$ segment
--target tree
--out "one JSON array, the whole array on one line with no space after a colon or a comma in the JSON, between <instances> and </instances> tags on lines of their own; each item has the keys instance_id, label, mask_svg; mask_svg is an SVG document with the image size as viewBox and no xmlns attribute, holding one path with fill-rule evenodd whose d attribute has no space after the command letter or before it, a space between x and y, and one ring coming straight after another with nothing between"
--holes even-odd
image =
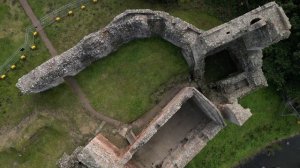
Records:
<instances>
[{"instance_id":1,"label":"tree","mask_svg":"<svg viewBox=\"0 0 300 168\"><path fill-rule=\"evenodd\" d=\"M275 86L277 90L281 90L285 91L289 89L288 87L285 87L288 83L297 79L300 79L300 6L291 0L289 2L282 4L283 8L290 19L292 25L291 34L290 38L270 47L264 51L265 56L263 68L266 74L268 81Z\"/></svg>"}]
</instances>

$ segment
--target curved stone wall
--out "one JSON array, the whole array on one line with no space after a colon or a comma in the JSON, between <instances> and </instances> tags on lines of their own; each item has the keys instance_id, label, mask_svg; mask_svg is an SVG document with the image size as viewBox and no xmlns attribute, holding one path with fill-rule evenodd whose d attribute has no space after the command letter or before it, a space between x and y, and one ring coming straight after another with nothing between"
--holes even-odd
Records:
<instances>
[{"instance_id":1,"label":"curved stone wall","mask_svg":"<svg viewBox=\"0 0 300 168\"><path fill-rule=\"evenodd\" d=\"M128 10L118 16L108 25L99 31L91 34L83 38L77 45L60 55L49 60L18 80L17 87L24 93L35 93L43 91L58 85L63 82L63 78L67 76L74 76L93 62L106 56L116 50L122 45L134 39L147 38L153 36L159 36L177 46L181 48L184 57L199 86L203 90L213 93L214 97L224 97L232 103L237 98L259 87L268 86L262 70L262 49L281 40L289 37L291 25L282 8L275 3L271 2L247 13L228 22L204 32L178 18L171 16L167 13L159 11L153 11L148 9L136 10ZM223 51L227 51L240 69L239 71L228 75L224 78L212 83L208 83L205 78L205 64L206 58Z\"/></svg>"},{"instance_id":2,"label":"curved stone wall","mask_svg":"<svg viewBox=\"0 0 300 168\"><path fill-rule=\"evenodd\" d=\"M148 9L142 10L128 10L116 17L109 25L97 32L90 34L82 39L77 45L56 57L54 57L35 69L25 76L21 78L17 84L17 87L24 93L34 93L43 91L56 86L63 82L63 77L76 75L82 70L93 62L104 57L117 50L122 45L134 39L147 38L154 36L159 36L175 45L176 46L181 48L183 55L191 70L192 71L195 66L195 61L193 49L197 44L198 38L202 31L180 19L172 16L165 12L148 10Z\"/></svg>"}]
</instances>

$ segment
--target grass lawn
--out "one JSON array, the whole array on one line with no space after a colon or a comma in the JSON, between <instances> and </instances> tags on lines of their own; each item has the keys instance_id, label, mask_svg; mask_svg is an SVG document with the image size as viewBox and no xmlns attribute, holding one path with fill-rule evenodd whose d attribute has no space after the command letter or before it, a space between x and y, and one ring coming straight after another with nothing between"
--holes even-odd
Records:
<instances>
[{"instance_id":1,"label":"grass lawn","mask_svg":"<svg viewBox=\"0 0 300 168\"><path fill-rule=\"evenodd\" d=\"M17 3L12 3L14 2L0 0L0 52L0 64L1 64L9 57L23 44L24 40L24 34L26 25L28 25L29 21L23 12L19 4Z\"/></svg>"},{"instance_id":2,"label":"grass lawn","mask_svg":"<svg viewBox=\"0 0 300 168\"><path fill-rule=\"evenodd\" d=\"M162 10L168 12L173 15L181 18L189 22L202 29L209 29L222 23L214 17L207 14L204 9L195 9L197 8L186 9L179 7L175 7L169 8L165 6L158 3L151 3L147 1L139 0L119 1L121 0L102 0L95 4L89 3L88 2L86 10L74 9L74 16L68 17L63 18L61 22L53 24L53 25L46 27L46 31L49 37L53 43L55 47L60 53L72 47L81 40L84 36L89 34L89 33L97 31L105 26L116 16L124 11L128 9L145 9ZM44 16L48 11L43 9L47 9L63 5L65 0L53 0L53 1L44 3L44 2L37 0L29 0L30 4L32 4L34 12L40 17ZM42 12L45 14L38 14Z\"/></svg>"},{"instance_id":3,"label":"grass lawn","mask_svg":"<svg viewBox=\"0 0 300 168\"><path fill-rule=\"evenodd\" d=\"M49 55L45 47L40 46L38 52L34 52L26 53L28 57L27 61L24 62L20 61L15 65L17 65L17 69L8 73L7 76L8 76L7 80L1 81L0 82L0 127L5 126L13 125L17 123L22 117L26 115L32 111L32 104L30 100L30 96L21 96L15 86L18 78L27 73L42 62L46 60ZM0 55L0 63L2 63L13 53L17 50L24 41L24 31L26 26L29 25L29 22L21 7L18 3L14 3L6 1L0 4L0 21L1 25L0 30L0 46L1 50Z\"/></svg>"},{"instance_id":4,"label":"grass lawn","mask_svg":"<svg viewBox=\"0 0 300 168\"><path fill-rule=\"evenodd\" d=\"M30 168L35 167L54 167L58 158L66 151L71 151L70 148L74 149L78 144L74 145L73 141L80 141L82 140L70 136L71 132L80 131L80 127L84 124L88 124L91 119L86 117L84 112L79 103L70 90L66 85L62 85L54 89L40 94L28 95L21 95L15 85L18 78L27 73L32 69L50 57L45 47L39 44L39 49L31 53L31 57L25 62L17 64L18 66L17 70L8 73L8 78L4 81L0 81L0 130L8 130L18 125L19 122L33 113L46 113L55 118L49 123L49 118L39 121L39 123L42 127L35 133L37 125L33 124L27 125L25 131L20 132L15 137L15 139L11 139L12 142L5 142L10 144L9 149L0 149L0 161L1 167L5 167L9 168L18 165L17 167L26 167ZM19 143L24 140L24 143Z\"/></svg>"},{"instance_id":5,"label":"grass lawn","mask_svg":"<svg viewBox=\"0 0 300 168\"><path fill-rule=\"evenodd\" d=\"M213 168L228 168L238 164L242 161L258 152L272 142L296 134L300 134L300 125L297 125L295 117L280 117L281 111L279 111L281 104L280 98L272 88L263 88L243 98L239 101L243 106L251 109L253 116L241 127L228 123L228 126L217 135L189 164L187 167L190 168L206 167Z\"/></svg>"},{"instance_id":6,"label":"grass lawn","mask_svg":"<svg viewBox=\"0 0 300 168\"><path fill-rule=\"evenodd\" d=\"M33 0L28 0L29 3L32 9L34 9L34 11L35 15L39 18L41 18L47 14L63 6L72 1L73 0L53 0L49 1Z\"/></svg>"},{"instance_id":7,"label":"grass lawn","mask_svg":"<svg viewBox=\"0 0 300 168\"><path fill-rule=\"evenodd\" d=\"M175 76L181 74L188 74L188 67L183 58L179 49L169 43L158 38L151 38L153 39L138 40L122 47L116 52L104 59L98 61L78 75L77 79L95 108L105 114L125 122L129 122L136 119L146 111L150 109L154 104L154 100L150 97L160 86L167 82Z\"/></svg>"},{"instance_id":8,"label":"grass lawn","mask_svg":"<svg viewBox=\"0 0 300 168\"><path fill-rule=\"evenodd\" d=\"M43 62L50 58L48 51L41 42L37 41L38 50L24 53L29 57L26 61L20 61L16 64L18 69L8 72L6 80L0 81L0 137L13 136L15 138L7 140L0 138L0 167L10 168L11 167L55 167L57 159L61 156L64 151L71 151L82 142L86 138L78 137L74 137L75 133L84 135L91 138L89 126L92 119L85 115L84 111L72 93L66 85L62 85L54 89L40 94L30 95L21 95L15 85L19 78ZM26 26L30 25L29 20L23 11L18 2L4 1L0 0L0 63L3 63L24 41L24 34ZM40 120L40 117L32 123L26 124L24 131L18 132L18 135L14 135L15 133L8 130L17 127L19 123L32 114L32 113L47 114L52 118L50 123L49 118Z\"/></svg>"},{"instance_id":9,"label":"grass lawn","mask_svg":"<svg viewBox=\"0 0 300 168\"><path fill-rule=\"evenodd\" d=\"M62 153L67 151L71 152L73 142L71 140L63 126L63 123L55 121L48 122L48 125L45 126L36 131L34 135L30 137L30 140L26 141L19 147L12 147L4 151L0 152L0 159L1 167L6 168L17 167L44 168L56 167L55 164L60 157Z\"/></svg>"},{"instance_id":10,"label":"grass lawn","mask_svg":"<svg viewBox=\"0 0 300 168\"><path fill-rule=\"evenodd\" d=\"M43 62L50 56L47 51L40 43L38 50L33 52L28 60L24 64L19 64L18 69L8 74L8 78L4 81L0 81L0 104L0 130L6 130L14 127L26 117L34 113L46 113L53 119L47 118L42 120L34 121L34 124L27 125L25 131L20 132L16 137L9 142L11 148L0 150L0 161L1 167L5 167L9 168L17 165L17 167L26 167L30 168L35 167L55 167L56 162L63 152L70 152L86 138L70 136L75 133L84 135L88 138L94 135L89 135L89 131L81 132L81 129L87 129L91 130L88 125L92 119L85 115L85 113L80 104L68 87L64 84L51 90L39 94L27 95L21 95L15 85L17 79L28 72L34 67ZM41 127L37 131L37 127Z\"/></svg>"}]
</instances>

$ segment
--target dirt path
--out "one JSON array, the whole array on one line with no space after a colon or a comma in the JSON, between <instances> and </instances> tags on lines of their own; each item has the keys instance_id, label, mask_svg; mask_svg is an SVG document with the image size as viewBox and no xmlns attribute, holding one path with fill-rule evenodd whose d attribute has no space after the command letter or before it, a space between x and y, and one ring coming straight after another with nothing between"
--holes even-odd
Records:
<instances>
[{"instance_id":1,"label":"dirt path","mask_svg":"<svg viewBox=\"0 0 300 168\"><path fill-rule=\"evenodd\" d=\"M86 110L89 111L89 114L91 117L100 119L116 127L119 127L123 125L123 123L119 121L112 118L106 116L101 113L96 111L91 105L89 101L86 97L84 93L81 89L77 82L76 82L74 78L70 77L66 77L64 78L66 82L69 85L73 91L79 98L81 103Z\"/></svg>"},{"instance_id":2,"label":"dirt path","mask_svg":"<svg viewBox=\"0 0 300 168\"><path fill-rule=\"evenodd\" d=\"M96 111L91 105L89 101L77 82L76 81L73 77L67 77L65 78L64 78L66 83L70 86L75 95L76 95L83 106L89 114L90 116L104 121L114 126L118 127L124 124L121 122L106 116ZM28 0L19 0L19 1L25 12L38 32L42 40L46 46L50 53L52 57L53 57L59 54L58 53L49 39L42 26L40 22L35 15L27 1Z\"/></svg>"},{"instance_id":3,"label":"dirt path","mask_svg":"<svg viewBox=\"0 0 300 168\"><path fill-rule=\"evenodd\" d=\"M19 0L19 1L25 12L30 19L33 25L36 29L38 31L39 35L45 44L51 55L53 57L59 54L57 52L56 50L49 39L48 38L40 22L33 12L30 6L27 1L28 0Z\"/></svg>"}]
</instances>

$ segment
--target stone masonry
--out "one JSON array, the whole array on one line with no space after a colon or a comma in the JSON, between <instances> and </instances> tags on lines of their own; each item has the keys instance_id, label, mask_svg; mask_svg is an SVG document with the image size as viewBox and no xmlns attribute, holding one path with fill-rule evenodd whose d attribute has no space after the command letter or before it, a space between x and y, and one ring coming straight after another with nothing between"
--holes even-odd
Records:
<instances>
[{"instance_id":1,"label":"stone masonry","mask_svg":"<svg viewBox=\"0 0 300 168\"><path fill-rule=\"evenodd\" d=\"M130 145L121 149L117 147L101 134L97 135L93 140L84 147L76 149L72 156L64 155L59 162L60 167L118 168L123 167L133 168L152 167L161 167L166 168L183 167L198 153L204 148L208 141L212 139L225 125L224 118L238 125L242 126L252 115L249 109L244 109L238 102L238 98L256 89L268 85L262 70L262 49L289 37L291 26L287 17L281 7L274 2L271 2L230 21L207 31L203 31L188 23L167 13L159 11L153 11L148 9L128 10L114 18L112 22L102 29L85 37L75 46L63 53L47 61L19 79L16 85L23 93L38 93L54 87L62 83L64 77L75 75L95 61L107 56L124 44L132 40L154 36L159 36L182 49L182 53L198 86L203 94L193 87L187 87L181 90L151 121L137 136L131 135ZM205 79L205 67L207 58L224 52L228 53L237 67L237 71L220 80L209 82Z\"/></svg>"},{"instance_id":2,"label":"stone masonry","mask_svg":"<svg viewBox=\"0 0 300 168\"><path fill-rule=\"evenodd\" d=\"M226 125L219 111L207 98L194 88L188 87L180 91L147 126L137 137L134 143L123 150L119 149L108 141L104 136L99 135L92 140L78 155L79 161L88 167L118 168L121 167L160 167L158 166L167 167L184 167L206 144L212 138ZM164 155L160 158L154 158L158 163L147 164L147 161L134 159L134 155L149 142L160 129L163 129L164 125L170 121L181 108L189 99L193 99L197 107L198 113L204 113L202 114L208 118L205 122L200 118L191 131L185 133L184 137L176 144L171 148L167 150L166 155ZM153 157L150 153L146 158ZM188 127L188 124L183 124L180 126L184 126ZM166 140L165 138L161 138L160 141ZM179 134L179 130L177 130L175 134ZM156 154L156 151L150 151L155 154ZM176 127L172 127L172 129L177 129ZM185 139L185 141L181 140Z\"/></svg>"},{"instance_id":3,"label":"stone masonry","mask_svg":"<svg viewBox=\"0 0 300 168\"><path fill-rule=\"evenodd\" d=\"M99 31L91 34L85 37L74 47L56 57L52 58L35 69L28 74L19 79L17 86L23 93L37 93L48 89L54 87L63 82L63 77L76 75L82 70L93 62L106 56L117 49L123 44L135 39L146 38L153 36L159 36L177 46L181 48L184 57L190 68L203 87L206 85L204 77L205 65L205 58L217 52L225 49L232 51L237 60L237 63L241 65L242 73L227 79L220 81L216 84L223 93L232 97L238 97L248 91L247 88L254 88L267 85L266 81L261 69L262 63L262 49L289 36L291 26L281 7L274 3L267 4L228 22L219 26L204 32L178 18L171 16L167 13L159 11L143 10L128 10L118 16L108 25Z\"/></svg>"}]
</instances>

